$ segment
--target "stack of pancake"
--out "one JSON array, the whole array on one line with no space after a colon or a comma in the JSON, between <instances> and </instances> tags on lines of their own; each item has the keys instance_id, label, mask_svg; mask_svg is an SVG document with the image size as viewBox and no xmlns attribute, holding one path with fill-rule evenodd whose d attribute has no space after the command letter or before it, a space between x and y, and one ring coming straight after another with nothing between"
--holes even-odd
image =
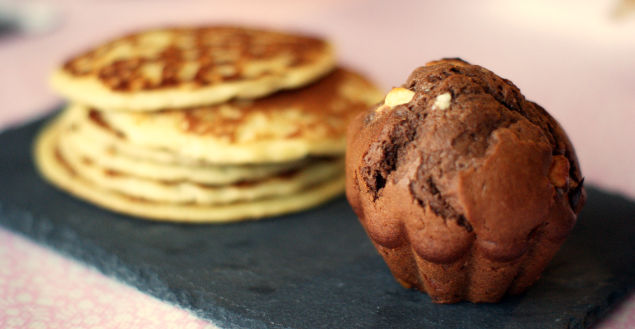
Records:
<instances>
[{"instance_id":1,"label":"stack of pancake","mask_svg":"<svg viewBox=\"0 0 635 329\"><path fill-rule=\"evenodd\" d=\"M271 31L234 27L203 27L162 29L140 32L113 40L69 60L53 74L52 83L56 90L69 99L69 106L44 129L37 139L35 147L36 163L43 176L59 187L79 197L106 208L139 217L174 221L211 222L257 218L302 210L323 202L341 193L344 185L343 161L346 126L351 118L381 99L382 95L371 83L358 74L335 65L334 51L328 42L316 38Z\"/></svg>"}]
</instances>

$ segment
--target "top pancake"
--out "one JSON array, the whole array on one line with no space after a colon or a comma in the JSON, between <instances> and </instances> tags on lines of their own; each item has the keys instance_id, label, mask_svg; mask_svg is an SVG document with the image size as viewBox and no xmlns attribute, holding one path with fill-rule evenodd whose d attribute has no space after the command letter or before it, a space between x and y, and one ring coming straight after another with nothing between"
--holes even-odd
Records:
<instances>
[{"instance_id":1,"label":"top pancake","mask_svg":"<svg viewBox=\"0 0 635 329\"><path fill-rule=\"evenodd\" d=\"M207 27L159 29L144 31L113 40L68 60L63 66L55 71L51 80L53 87L64 96L74 101L92 106L103 110L149 111L217 104L234 98L249 99L261 97L282 89L290 89L300 87L318 79L332 70L335 64L333 48L326 41L310 37L263 30L223 26Z\"/></svg>"}]
</instances>

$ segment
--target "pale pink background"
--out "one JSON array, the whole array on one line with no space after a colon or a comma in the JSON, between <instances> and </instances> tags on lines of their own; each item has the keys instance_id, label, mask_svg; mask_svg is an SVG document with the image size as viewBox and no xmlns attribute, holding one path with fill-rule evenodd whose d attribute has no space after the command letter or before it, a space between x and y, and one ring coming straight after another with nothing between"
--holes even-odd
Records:
<instances>
[{"instance_id":1,"label":"pale pink background","mask_svg":"<svg viewBox=\"0 0 635 329\"><path fill-rule=\"evenodd\" d=\"M294 29L320 34L332 39L338 48L341 62L366 73L385 89L400 84L413 68L433 59L458 56L489 68L516 83L527 97L541 104L560 120L574 142L587 182L635 198L635 51L635 13L617 20L612 14L619 1L504 1L334 1L235 1L225 2L169 1L50 1L45 3L58 11L60 20L56 29L45 34L0 39L0 127L16 124L43 114L61 102L47 87L46 74L64 58L93 44L131 29L157 25L231 22ZM202 328L209 325L189 314L118 283L84 266L0 229L0 328L47 328L64 327L87 328L171 327ZM599 328L635 328L635 296L601 324Z\"/></svg>"}]
</instances>

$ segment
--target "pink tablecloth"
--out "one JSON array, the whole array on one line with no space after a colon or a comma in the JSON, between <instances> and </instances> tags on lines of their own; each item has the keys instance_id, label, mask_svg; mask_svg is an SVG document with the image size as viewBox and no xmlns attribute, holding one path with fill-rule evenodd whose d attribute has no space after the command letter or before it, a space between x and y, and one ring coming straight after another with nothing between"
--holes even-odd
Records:
<instances>
[{"instance_id":1,"label":"pink tablecloth","mask_svg":"<svg viewBox=\"0 0 635 329\"><path fill-rule=\"evenodd\" d=\"M103 39L131 29L166 24L191 24L203 22L234 22L303 30L324 35L333 40L338 48L341 62L367 73L386 89L401 83L414 67L436 58L460 56L469 61L483 65L515 82L528 97L543 105L563 124L576 146L585 177L591 183L635 198L635 147L635 38L635 14L616 20L613 13L619 1L595 1L592 5L570 0L564 1L438 1L427 3L423 1L251 1L218 2L120 1L97 2L49 1L59 14L59 26L47 34L0 38L0 127L18 123L44 113L60 102L48 89L45 83L47 72L65 57ZM145 295L105 277L91 269L0 229L0 328L90 327L119 328L139 327L148 328L182 327L201 328L209 325L186 312ZM633 297L601 324L599 328L635 328L635 297Z\"/></svg>"}]
</instances>

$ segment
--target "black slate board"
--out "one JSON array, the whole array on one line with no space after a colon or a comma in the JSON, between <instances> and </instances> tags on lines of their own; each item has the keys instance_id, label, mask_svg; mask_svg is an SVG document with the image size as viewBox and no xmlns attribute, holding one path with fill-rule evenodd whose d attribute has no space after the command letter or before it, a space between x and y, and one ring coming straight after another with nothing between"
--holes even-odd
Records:
<instances>
[{"instance_id":1,"label":"black slate board","mask_svg":"<svg viewBox=\"0 0 635 329\"><path fill-rule=\"evenodd\" d=\"M404 289L396 283L368 240L343 197L316 209L298 214L260 221L221 225L180 225L148 222L105 211L73 198L46 184L34 170L31 155L31 145L34 135L43 120L0 134L0 224L80 260L145 292L188 309L222 327L281 328L398 328L436 327L451 328L586 328L635 288L635 203L590 187L588 202L573 233L544 273L543 278L524 295L506 298L499 304L475 304L435 305L426 295Z\"/></svg>"}]
</instances>

